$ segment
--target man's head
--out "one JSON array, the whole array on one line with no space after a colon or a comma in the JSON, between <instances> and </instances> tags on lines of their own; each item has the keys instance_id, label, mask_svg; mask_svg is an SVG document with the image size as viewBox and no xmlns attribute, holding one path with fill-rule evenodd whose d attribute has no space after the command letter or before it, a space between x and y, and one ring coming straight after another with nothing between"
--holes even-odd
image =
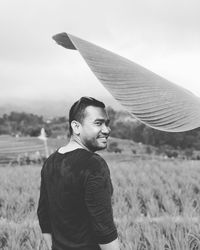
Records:
<instances>
[{"instance_id":1,"label":"man's head","mask_svg":"<svg viewBox=\"0 0 200 250\"><path fill-rule=\"evenodd\" d=\"M89 150L94 151L106 148L107 144L107 139L111 130L108 126L109 121L108 116L106 112L104 103L101 102L93 98L89 97L82 97L76 102L72 106L69 113L69 122L70 134L73 136L77 136L83 145L87 147Z\"/></svg>"}]
</instances>

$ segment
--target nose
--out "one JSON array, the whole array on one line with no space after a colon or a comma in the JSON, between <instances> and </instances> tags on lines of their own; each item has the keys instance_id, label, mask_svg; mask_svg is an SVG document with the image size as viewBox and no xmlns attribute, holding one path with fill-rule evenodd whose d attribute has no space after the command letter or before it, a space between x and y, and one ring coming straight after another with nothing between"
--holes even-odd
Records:
<instances>
[{"instance_id":1,"label":"nose","mask_svg":"<svg viewBox=\"0 0 200 250\"><path fill-rule=\"evenodd\" d=\"M109 134L111 130L110 127L109 127L104 124L102 127L101 132L104 134Z\"/></svg>"}]
</instances>

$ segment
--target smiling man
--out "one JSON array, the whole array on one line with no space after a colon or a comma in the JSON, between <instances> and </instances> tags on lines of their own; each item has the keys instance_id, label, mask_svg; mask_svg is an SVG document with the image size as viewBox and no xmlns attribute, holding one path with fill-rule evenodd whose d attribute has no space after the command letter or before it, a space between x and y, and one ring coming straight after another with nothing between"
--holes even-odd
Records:
<instances>
[{"instance_id":1,"label":"smiling man","mask_svg":"<svg viewBox=\"0 0 200 250\"><path fill-rule=\"evenodd\" d=\"M100 150L107 148L107 140L110 132L108 116L103 103L91 97L83 97L73 104L69 113L70 140L68 144L60 148L48 158L43 167L41 173L41 181L40 196L38 208L38 213L39 223L49 249L56 250L119 250L119 245L116 228L113 219L113 215L111 203L111 198L113 191L109 169L104 159L94 152Z\"/></svg>"}]
</instances>

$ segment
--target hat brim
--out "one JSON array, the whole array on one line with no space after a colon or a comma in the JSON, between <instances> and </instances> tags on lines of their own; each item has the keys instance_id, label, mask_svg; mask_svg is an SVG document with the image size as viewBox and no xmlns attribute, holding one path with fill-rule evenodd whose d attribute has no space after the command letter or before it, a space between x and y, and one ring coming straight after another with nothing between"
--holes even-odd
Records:
<instances>
[{"instance_id":1,"label":"hat brim","mask_svg":"<svg viewBox=\"0 0 200 250\"><path fill-rule=\"evenodd\" d=\"M123 106L133 115L142 122L149 126L163 131L174 132L180 132L190 130L200 126L200 99L189 91L171 82L143 67L125 58L82 39L66 33L61 33L53 36L53 39L60 45L68 49L78 50L94 74L103 85L112 95Z\"/></svg>"}]
</instances>

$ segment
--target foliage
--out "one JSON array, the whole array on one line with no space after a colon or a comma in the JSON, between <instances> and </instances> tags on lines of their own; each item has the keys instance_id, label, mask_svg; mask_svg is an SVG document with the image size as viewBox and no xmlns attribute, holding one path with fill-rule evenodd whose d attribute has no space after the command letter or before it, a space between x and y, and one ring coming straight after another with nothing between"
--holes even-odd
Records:
<instances>
[{"instance_id":1,"label":"foliage","mask_svg":"<svg viewBox=\"0 0 200 250\"><path fill-rule=\"evenodd\" d=\"M122 149L118 147L118 143L113 141L114 142L110 142L108 145L107 150L109 152L121 153L122 151Z\"/></svg>"},{"instance_id":2,"label":"foliage","mask_svg":"<svg viewBox=\"0 0 200 250\"><path fill-rule=\"evenodd\" d=\"M133 140L135 142L140 142L144 144L153 146L159 148L167 144L177 150L181 149L184 150L190 148L196 150L200 150L200 128L195 129L190 131L177 133L172 133L160 131L147 126L137 120L131 115L124 111L116 111L108 106L107 111L110 118L111 136L117 138ZM5 114L0 119L0 134L7 134L14 135L18 134L24 136L38 136L42 127L44 127L46 132L49 137L54 137L60 136L65 134L69 136L68 131L69 126L67 118L63 117L56 117L49 120L45 120L42 116L38 116L34 114L11 112L9 115ZM171 151L166 154L171 154Z\"/></svg>"},{"instance_id":3,"label":"foliage","mask_svg":"<svg viewBox=\"0 0 200 250\"><path fill-rule=\"evenodd\" d=\"M15 137L7 135L0 135L0 164L21 165L38 164L42 164L44 161L47 155L45 154L47 153L51 154L53 152L58 148L64 145L68 142L68 140L67 136L63 136L58 138L48 138L46 142L48 150L46 153L46 149L43 141L38 138L32 137Z\"/></svg>"},{"instance_id":4,"label":"foliage","mask_svg":"<svg viewBox=\"0 0 200 250\"><path fill-rule=\"evenodd\" d=\"M113 205L114 218L119 233L119 237L122 250L138 249L139 250L166 250L170 249L193 250L200 248L200 228L199 223L200 201L199 197L200 191L200 174L198 162L173 160L161 160L153 159L148 161L126 155L109 153L104 156L110 167L111 175L114 188ZM39 194L40 176L41 166L33 166L0 167L1 172L0 181L0 249L9 250L27 250L46 249L38 223L36 212Z\"/></svg>"},{"instance_id":5,"label":"foliage","mask_svg":"<svg viewBox=\"0 0 200 250\"><path fill-rule=\"evenodd\" d=\"M45 129L47 136L51 136L54 137L60 134L62 134L66 133L67 123L67 119L64 117L54 118L50 120L45 121L43 117L35 114L31 114L23 112L12 112L8 115L4 114L2 118L0 118L0 134L4 134L15 135L17 134L23 136L31 136L36 137L40 135L41 127L45 128Z\"/></svg>"},{"instance_id":6,"label":"foliage","mask_svg":"<svg viewBox=\"0 0 200 250\"><path fill-rule=\"evenodd\" d=\"M174 133L160 131L147 126L137 120L132 116L126 112L119 111L121 112L116 111L109 107L108 109L108 113L111 117L111 119L114 119L110 125L111 129L111 136L119 138L132 140L136 142L140 142L144 144L151 145L159 148L164 145L168 145L176 149L182 149L193 148L200 151L200 128L185 132Z\"/></svg>"}]
</instances>

